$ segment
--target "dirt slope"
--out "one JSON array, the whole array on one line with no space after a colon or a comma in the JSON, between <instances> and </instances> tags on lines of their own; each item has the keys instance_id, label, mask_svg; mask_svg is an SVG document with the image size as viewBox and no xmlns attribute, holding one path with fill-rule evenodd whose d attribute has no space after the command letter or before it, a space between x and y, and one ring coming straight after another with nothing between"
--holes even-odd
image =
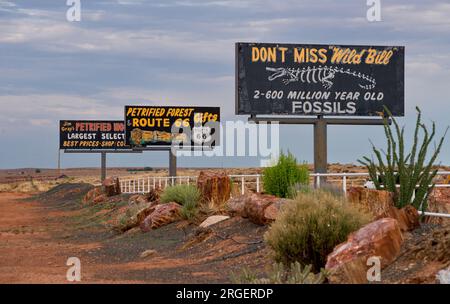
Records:
<instances>
[{"instance_id":1,"label":"dirt slope","mask_svg":"<svg viewBox=\"0 0 450 304\"><path fill-rule=\"evenodd\" d=\"M82 283L197 283L230 282L230 271L240 272L244 265L259 272L268 262L268 253L263 244L262 238L265 228L253 224L243 219L233 218L228 222L215 226L213 231L205 231L199 235L194 234L194 227L185 223L176 223L145 234L136 229L118 236L105 226L105 220L124 202L117 202L117 206L100 206L80 209L79 201L86 187L81 191L79 185L75 187L64 186L64 191L56 191L35 197L14 193L0 193L0 283L66 283L66 272L69 267L65 265L67 258L74 256L80 258L82 271ZM142 259L139 254L148 249L156 249L156 254Z\"/></svg>"}]
</instances>

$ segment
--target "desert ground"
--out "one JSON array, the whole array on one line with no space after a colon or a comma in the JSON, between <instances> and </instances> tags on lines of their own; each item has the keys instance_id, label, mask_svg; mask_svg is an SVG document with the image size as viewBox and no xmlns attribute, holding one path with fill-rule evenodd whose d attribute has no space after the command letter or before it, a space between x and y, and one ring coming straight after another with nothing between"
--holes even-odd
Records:
<instances>
[{"instance_id":1,"label":"desert ground","mask_svg":"<svg viewBox=\"0 0 450 304\"><path fill-rule=\"evenodd\" d=\"M98 182L98 169L86 168L82 169L49 170L23 169L1 171L0 210L0 283L67 283L66 273L69 268L66 264L68 257L78 257L81 262L82 283L233 283L233 276L241 273L244 267L259 274L272 264L271 253L262 239L268 226L259 226L241 217L233 217L206 230L199 230L195 224L185 221L177 222L143 234L138 227L120 235L111 228L111 221L126 208L130 195L122 194L106 202L88 206L81 204L83 196ZM449 265L448 257L450 228L432 224L426 224L408 235L404 243L400 257L383 271L384 283L435 283L435 271ZM165 169L155 169L151 172L130 169L110 168L107 174L124 177L148 174L168 174ZM334 172L361 172L361 167L351 165L331 167ZM228 169L232 173L259 173L260 169ZM199 169L180 169L178 175L198 175ZM146 257L141 256L144 251L151 251Z\"/></svg>"}]
</instances>

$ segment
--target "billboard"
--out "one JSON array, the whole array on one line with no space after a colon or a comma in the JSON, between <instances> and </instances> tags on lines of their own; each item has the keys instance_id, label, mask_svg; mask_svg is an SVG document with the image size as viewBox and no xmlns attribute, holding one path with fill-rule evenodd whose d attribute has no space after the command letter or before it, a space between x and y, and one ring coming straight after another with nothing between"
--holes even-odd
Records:
<instances>
[{"instance_id":1,"label":"billboard","mask_svg":"<svg viewBox=\"0 0 450 304\"><path fill-rule=\"evenodd\" d=\"M220 107L178 106L125 106L125 138L126 144L135 147L158 146L169 146L176 142L184 146L211 146L218 145L219 137Z\"/></svg>"},{"instance_id":2,"label":"billboard","mask_svg":"<svg viewBox=\"0 0 450 304\"><path fill-rule=\"evenodd\" d=\"M60 149L69 150L106 150L131 149L125 145L124 134L124 121L106 121L76 120L60 120L59 130L60 142Z\"/></svg>"},{"instance_id":3,"label":"billboard","mask_svg":"<svg viewBox=\"0 0 450 304\"><path fill-rule=\"evenodd\" d=\"M404 116L404 46L371 46L288 44L250 43L236 43L236 114L311 115L367 116L379 115L385 104L395 116Z\"/></svg>"}]
</instances>

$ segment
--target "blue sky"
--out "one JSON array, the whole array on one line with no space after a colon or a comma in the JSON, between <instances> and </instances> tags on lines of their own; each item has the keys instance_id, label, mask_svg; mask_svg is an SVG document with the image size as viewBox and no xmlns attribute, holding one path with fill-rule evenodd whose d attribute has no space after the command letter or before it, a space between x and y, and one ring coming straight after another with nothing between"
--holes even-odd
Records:
<instances>
[{"instance_id":1,"label":"blue sky","mask_svg":"<svg viewBox=\"0 0 450 304\"><path fill-rule=\"evenodd\" d=\"M0 168L33 167L55 167L58 147L58 119L122 119L124 104L183 105L204 105L221 106L222 120L246 120L246 116L234 116L234 43L238 41L265 42L340 44L401 45L406 46L405 87L406 116L400 122L413 128L416 105L422 108L425 122L436 121L439 136L450 122L449 118L450 42L450 3L446 1L407 1L381 0L382 21L369 23L366 19L366 0L327 1L309 0L270 1L266 0L163 0L159 1L127 0L82 0L81 22L67 22L66 17L66 0L0 1ZM330 126L329 131L329 162L353 163L362 156L370 153L369 139L379 146L384 146L382 127ZM282 126L280 142L282 149L291 151L301 160L312 162L312 126ZM115 155L108 158L108 166L167 166L167 156L160 151L139 155ZM259 164L258 158L225 158L180 158L179 166L255 166ZM97 155L66 154L61 157L63 167L97 166L100 160ZM440 159L445 164L450 164L450 139L446 139Z\"/></svg>"}]
</instances>

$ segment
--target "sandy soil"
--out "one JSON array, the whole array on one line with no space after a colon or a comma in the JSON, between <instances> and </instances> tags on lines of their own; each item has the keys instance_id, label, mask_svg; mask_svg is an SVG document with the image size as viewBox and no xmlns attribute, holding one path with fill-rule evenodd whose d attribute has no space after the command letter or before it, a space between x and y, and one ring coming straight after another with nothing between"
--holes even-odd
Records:
<instances>
[{"instance_id":1,"label":"sandy soil","mask_svg":"<svg viewBox=\"0 0 450 304\"><path fill-rule=\"evenodd\" d=\"M192 234L193 226L174 224L143 234L137 228L122 235L117 235L94 219L105 214L105 210L96 210L80 209L73 199L38 201L26 194L10 193L0 193L0 283L67 283L66 273L69 268L65 263L69 257L78 257L81 261L82 283L207 283L220 282L229 283L231 271L240 272L242 267L246 265L251 269L261 270L268 260L268 253L262 242L262 235L266 229L239 218L235 218L223 226L217 225L217 234L209 232L204 240L198 244ZM139 254L148 249L156 250L156 254L142 259ZM191 246L184 246L188 241Z\"/></svg>"}]
</instances>

